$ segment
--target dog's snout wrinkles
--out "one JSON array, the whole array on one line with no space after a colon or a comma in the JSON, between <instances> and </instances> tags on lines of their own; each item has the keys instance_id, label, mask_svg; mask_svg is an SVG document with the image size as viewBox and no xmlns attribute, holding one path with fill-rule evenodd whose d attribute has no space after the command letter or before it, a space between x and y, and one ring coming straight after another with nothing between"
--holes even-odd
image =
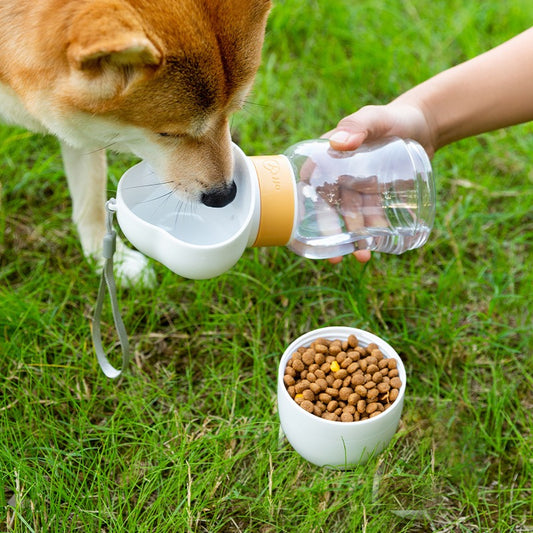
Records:
<instances>
[{"instance_id":1,"label":"dog's snout wrinkles","mask_svg":"<svg viewBox=\"0 0 533 533\"><path fill-rule=\"evenodd\" d=\"M214 188L205 192L201 196L201 202L205 205L209 207L224 207L229 204L235 199L237 191L237 186L233 180L228 186Z\"/></svg>"}]
</instances>

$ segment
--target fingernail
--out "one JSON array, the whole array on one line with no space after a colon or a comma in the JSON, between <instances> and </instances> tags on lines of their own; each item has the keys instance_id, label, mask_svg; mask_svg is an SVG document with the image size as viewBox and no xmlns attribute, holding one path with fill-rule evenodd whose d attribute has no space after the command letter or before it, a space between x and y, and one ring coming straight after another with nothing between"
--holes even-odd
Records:
<instances>
[{"instance_id":1,"label":"fingernail","mask_svg":"<svg viewBox=\"0 0 533 533\"><path fill-rule=\"evenodd\" d=\"M347 142L351 135L351 133L347 131L343 130L339 130L335 132L330 136L329 140L334 142L343 144Z\"/></svg>"}]
</instances>

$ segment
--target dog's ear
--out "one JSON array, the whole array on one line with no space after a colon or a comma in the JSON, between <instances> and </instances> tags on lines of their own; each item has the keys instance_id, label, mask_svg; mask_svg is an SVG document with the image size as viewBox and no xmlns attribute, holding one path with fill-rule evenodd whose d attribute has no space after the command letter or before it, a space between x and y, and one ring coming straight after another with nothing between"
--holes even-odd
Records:
<instances>
[{"instance_id":1,"label":"dog's ear","mask_svg":"<svg viewBox=\"0 0 533 533\"><path fill-rule=\"evenodd\" d=\"M162 54L152 39L148 37L136 12L126 3L120 0L96 0L80 8L73 18L69 28L67 58L78 84L83 80L93 92L95 88L103 99L125 89L135 76L157 67L162 61Z\"/></svg>"}]
</instances>

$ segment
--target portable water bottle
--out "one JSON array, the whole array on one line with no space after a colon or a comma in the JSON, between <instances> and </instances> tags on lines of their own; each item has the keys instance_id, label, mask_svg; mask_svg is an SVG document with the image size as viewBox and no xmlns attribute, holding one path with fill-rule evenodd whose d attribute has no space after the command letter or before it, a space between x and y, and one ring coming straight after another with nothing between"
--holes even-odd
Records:
<instances>
[{"instance_id":1,"label":"portable water bottle","mask_svg":"<svg viewBox=\"0 0 533 533\"><path fill-rule=\"evenodd\" d=\"M326 139L303 141L288 148L283 155L247 157L238 146L233 145L234 178L237 188L236 200L221 209L182 201L169 186L161 182L147 163L142 162L128 170L120 180L117 192L116 209L118 222L127 239L143 253L157 260L179 275L194 279L202 279L214 277L230 269L248 246L286 246L295 253L308 258L321 259L345 255L359 249L396 254L422 246L427 240L433 225L435 210L435 189L430 161L422 147L415 141L391 137L378 142L364 144L356 150L345 152L334 151Z\"/></svg>"}]
</instances>

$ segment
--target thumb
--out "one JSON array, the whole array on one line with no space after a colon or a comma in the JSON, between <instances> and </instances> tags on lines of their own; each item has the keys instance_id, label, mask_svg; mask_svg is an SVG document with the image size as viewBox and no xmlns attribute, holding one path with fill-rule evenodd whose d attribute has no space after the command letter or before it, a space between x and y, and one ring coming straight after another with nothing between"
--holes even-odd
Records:
<instances>
[{"instance_id":1,"label":"thumb","mask_svg":"<svg viewBox=\"0 0 533 533\"><path fill-rule=\"evenodd\" d=\"M354 150L360 146L365 140L367 136L367 131L352 131L338 127L327 134L330 144L333 149L342 151L349 150Z\"/></svg>"},{"instance_id":2,"label":"thumb","mask_svg":"<svg viewBox=\"0 0 533 533\"><path fill-rule=\"evenodd\" d=\"M387 106L377 106L369 105L361 108L354 113L341 119L337 126L326 135L330 140L332 148L339 150L353 150L357 148L365 141L378 139L390 134L391 129L397 120L389 111Z\"/></svg>"}]
</instances>

